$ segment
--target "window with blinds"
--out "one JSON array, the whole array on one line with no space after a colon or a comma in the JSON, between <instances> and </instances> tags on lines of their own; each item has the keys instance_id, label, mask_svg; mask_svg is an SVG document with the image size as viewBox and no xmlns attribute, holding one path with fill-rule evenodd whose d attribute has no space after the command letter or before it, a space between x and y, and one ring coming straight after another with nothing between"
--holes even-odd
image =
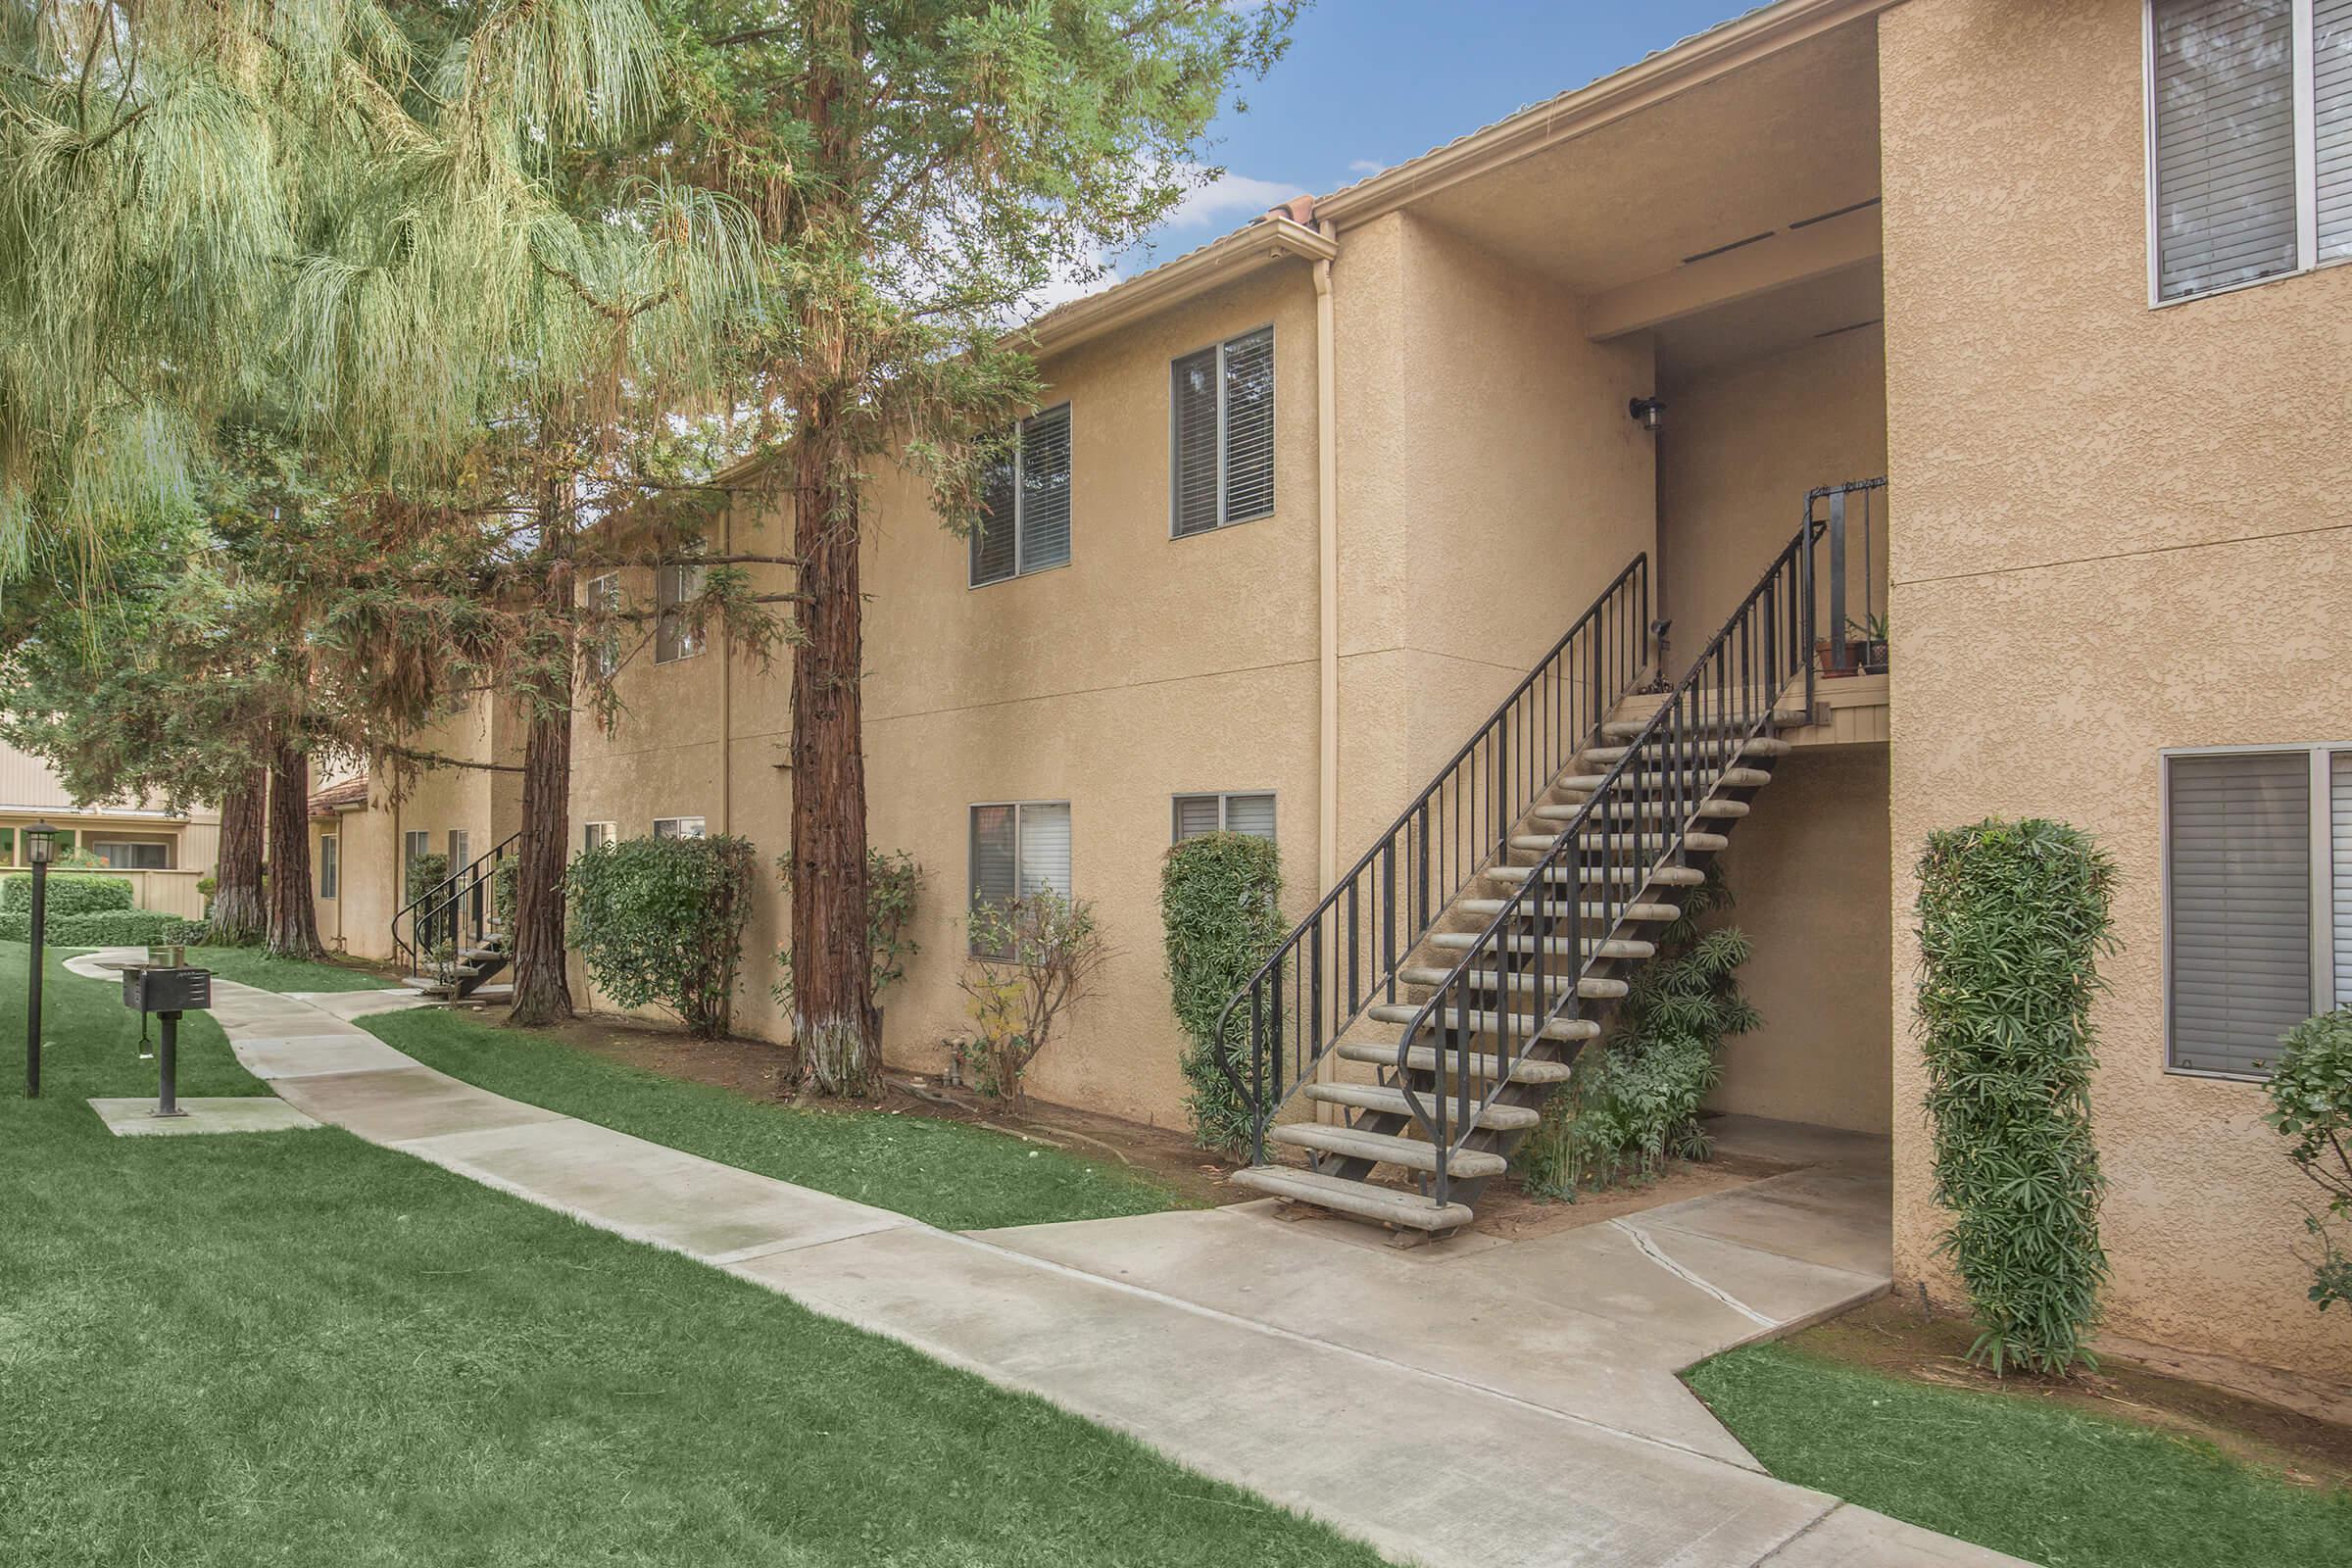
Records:
<instances>
[{"instance_id":1,"label":"window with blinds","mask_svg":"<svg viewBox=\"0 0 2352 1568\"><path fill-rule=\"evenodd\" d=\"M2148 41L2153 286L2157 302L2175 300L2352 258L2352 0L2150 0Z\"/></svg>"},{"instance_id":2,"label":"window with blinds","mask_svg":"<svg viewBox=\"0 0 2352 1568\"><path fill-rule=\"evenodd\" d=\"M1173 798L1173 838L1176 843L1216 831L1239 832L1269 839L1275 838L1275 796L1269 792L1218 793L1180 795Z\"/></svg>"},{"instance_id":3,"label":"window with blinds","mask_svg":"<svg viewBox=\"0 0 2352 1568\"><path fill-rule=\"evenodd\" d=\"M1070 405L1065 404L1023 419L1013 434L1004 457L991 468L982 485L982 510L970 535L970 585L975 587L1068 564L1071 558L1072 445Z\"/></svg>"},{"instance_id":4,"label":"window with blinds","mask_svg":"<svg viewBox=\"0 0 2352 1568\"><path fill-rule=\"evenodd\" d=\"M616 672L620 662L620 649L617 625L611 618L618 615L621 602L618 573L605 573L589 579L585 587L584 602L605 618L605 623L595 635L594 656L600 675L609 678Z\"/></svg>"},{"instance_id":5,"label":"window with blinds","mask_svg":"<svg viewBox=\"0 0 2352 1568\"><path fill-rule=\"evenodd\" d=\"M970 906L999 906L1046 892L1071 898L1071 807L1067 802L975 804L969 810Z\"/></svg>"},{"instance_id":6,"label":"window with blinds","mask_svg":"<svg viewBox=\"0 0 2352 1568\"><path fill-rule=\"evenodd\" d=\"M705 631L683 608L703 595L705 584L705 567L694 564L675 564L657 567L656 663L663 663L694 657L705 651Z\"/></svg>"},{"instance_id":7,"label":"window with blinds","mask_svg":"<svg viewBox=\"0 0 2352 1568\"><path fill-rule=\"evenodd\" d=\"M1274 509L1274 332L1269 325L1174 361L1171 369L1172 534L1181 537L1270 515Z\"/></svg>"},{"instance_id":8,"label":"window with blinds","mask_svg":"<svg viewBox=\"0 0 2352 1568\"><path fill-rule=\"evenodd\" d=\"M2311 1015L2352 999L2352 752L2300 749L2172 755L2166 759L2166 958L2170 1065L2177 1070L2241 1075L2267 1074L2284 1032Z\"/></svg>"}]
</instances>

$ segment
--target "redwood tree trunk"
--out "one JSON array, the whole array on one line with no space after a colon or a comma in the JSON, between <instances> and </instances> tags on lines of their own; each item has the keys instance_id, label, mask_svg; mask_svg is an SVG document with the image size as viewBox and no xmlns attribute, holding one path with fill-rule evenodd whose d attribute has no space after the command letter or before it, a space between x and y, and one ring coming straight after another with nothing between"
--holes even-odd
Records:
<instances>
[{"instance_id":1,"label":"redwood tree trunk","mask_svg":"<svg viewBox=\"0 0 2352 1568\"><path fill-rule=\"evenodd\" d=\"M215 876L216 888L208 919L214 941L241 946L262 939L267 921L263 886L265 824L268 790L268 770L256 766L220 801L220 837Z\"/></svg>"},{"instance_id":2,"label":"redwood tree trunk","mask_svg":"<svg viewBox=\"0 0 2352 1568\"><path fill-rule=\"evenodd\" d=\"M794 1016L803 1089L830 1095L862 1095L876 1087L881 1065L867 938L865 788L861 745L861 621L857 497L848 461L828 440L839 410L820 398L801 438L795 478L796 554L800 561L804 639L793 659L791 940Z\"/></svg>"},{"instance_id":3,"label":"redwood tree trunk","mask_svg":"<svg viewBox=\"0 0 2352 1568\"><path fill-rule=\"evenodd\" d=\"M273 955L308 958L326 956L318 931L312 892L309 818L309 759L307 754L282 743L276 748L270 769L268 815L268 911L267 950Z\"/></svg>"},{"instance_id":4,"label":"redwood tree trunk","mask_svg":"<svg viewBox=\"0 0 2352 1568\"><path fill-rule=\"evenodd\" d=\"M514 967L512 1022L538 1026L570 1018L574 1010L566 977L564 881L566 867L571 713L567 706L533 707L527 728L515 891Z\"/></svg>"}]
</instances>

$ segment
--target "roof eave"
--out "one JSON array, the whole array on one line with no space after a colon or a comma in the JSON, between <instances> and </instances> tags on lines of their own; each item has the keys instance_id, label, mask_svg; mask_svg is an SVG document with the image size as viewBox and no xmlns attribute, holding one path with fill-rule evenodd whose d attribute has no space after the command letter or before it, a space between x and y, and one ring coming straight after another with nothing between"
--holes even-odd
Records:
<instances>
[{"instance_id":1,"label":"roof eave","mask_svg":"<svg viewBox=\"0 0 2352 1568\"><path fill-rule=\"evenodd\" d=\"M1063 305L1009 335L1007 341L1023 343L1041 353L1058 353L1110 333L1268 266L1288 260L1329 260L1338 253L1335 240L1287 217L1269 215L1228 235L1102 292Z\"/></svg>"}]
</instances>

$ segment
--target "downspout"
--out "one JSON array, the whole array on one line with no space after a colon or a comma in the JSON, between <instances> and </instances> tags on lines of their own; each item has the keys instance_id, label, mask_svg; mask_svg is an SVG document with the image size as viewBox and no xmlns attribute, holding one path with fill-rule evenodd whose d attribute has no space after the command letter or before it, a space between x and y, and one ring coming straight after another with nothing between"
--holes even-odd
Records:
<instances>
[{"instance_id":1,"label":"downspout","mask_svg":"<svg viewBox=\"0 0 2352 1568\"><path fill-rule=\"evenodd\" d=\"M731 751L732 711L732 631L722 622L721 659L719 669L719 834L732 834L731 809L732 788ZM732 534L733 506L731 500L722 516L721 555L733 555Z\"/></svg>"},{"instance_id":2,"label":"downspout","mask_svg":"<svg viewBox=\"0 0 2352 1568\"><path fill-rule=\"evenodd\" d=\"M1319 553L1318 893L1328 893L1336 882L1339 829L1338 804L1340 697L1339 682L1338 546L1336 476L1336 355L1331 259L1318 259L1312 268L1317 313L1316 382L1318 464L1318 543ZM1316 225L1328 235L1329 224Z\"/></svg>"}]
</instances>

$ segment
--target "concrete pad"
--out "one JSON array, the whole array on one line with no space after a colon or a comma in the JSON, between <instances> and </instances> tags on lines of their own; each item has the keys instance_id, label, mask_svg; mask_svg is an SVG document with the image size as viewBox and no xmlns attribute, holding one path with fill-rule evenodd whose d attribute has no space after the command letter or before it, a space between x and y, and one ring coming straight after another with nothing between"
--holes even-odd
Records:
<instances>
[{"instance_id":1,"label":"concrete pad","mask_svg":"<svg viewBox=\"0 0 2352 1568\"><path fill-rule=\"evenodd\" d=\"M1637 1234L1673 1265L1702 1281L1767 1320L1742 1338L1753 1338L1766 1327L1778 1332L1826 1317L1877 1297L1889 1287L1889 1275L1838 1269L1725 1241L1700 1232L1666 1228L1650 1229L1638 1214L1618 1222L1618 1226Z\"/></svg>"},{"instance_id":2,"label":"concrete pad","mask_svg":"<svg viewBox=\"0 0 2352 1568\"><path fill-rule=\"evenodd\" d=\"M1464 1264L1436 1272L1392 1250L1366 1250L1306 1234L1294 1225L1221 1209L1015 1228L977 1234L994 1245L1304 1336L1322 1339L1385 1360L1750 1468L1755 1462L1672 1374L1688 1358L1681 1339L1658 1339L1648 1325L1611 1320L1492 1283ZM1718 1303L1683 1285L1684 1304L1712 1320Z\"/></svg>"},{"instance_id":3,"label":"concrete pad","mask_svg":"<svg viewBox=\"0 0 2352 1568\"><path fill-rule=\"evenodd\" d=\"M1829 1510L1834 1500L1696 1453L1600 1428L1386 1361L1010 1254L975 1240L910 1226L733 1264L730 1271L785 1292L807 1304L1129 1433L1185 1464L1305 1511L1402 1559L1446 1568L1515 1568L1570 1564L1615 1567L1746 1568Z\"/></svg>"},{"instance_id":4,"label":"concrete pad","mask_svg":"<svg viewBox=\"0 0 2352 1568\"><path fill-rule=\"evenodd\" d=\"M1643 1251L1636 1237L1604 1222L1566 1233L1518 1244L1475 1261L1475 1268L1490 1281L1555 1307L1582 1310L1642 1335L1662 1348L1661 1370L1677 1370L1754 1335L1761 1326L1745 1314L1700 1291Z\"/></svg>"},{"instance_id":5,"label":"concrete pad","mask_svg":"<svg viewBox=\"0 0 2352 1568\"><path fill-rule=\"evenodd\" d=\"M783 1248L804 1247L915 1223L905 1215L773 1180L589 1123L564 1118L403 1142L404 1152L625 1236L716 1263Z\"/></svg>"},{"instance_id":6,"label":"concrete pad","mask_svg":"<svg viewBox=\"0 0 2352 1568\"><path fill-rule=\"evenodd\" d=\"M1643 1211L1638 1218L1643 1231L1681 1230L1852 1273L1888 1277L1892 1266L1885 1193L1866 1181L1838 1180L1817 1171L1765 1180L1742 1188Z\"/></svg>"},{"instance_id":7,"label":"concrete pad","mask_svg":"<svg viewBox=\"0 0 2352 1568\"><path fill-rule=\"evenodd\" d=\"M318 1009L346 1020L392 1011L401 1011L433 1004L432 1000L410 988L383 990L307 993L287 993L287 997L298 999Z\"/></svg>"},{"instance_id":8,"label":"concrete pad","mask_svg":"<svg viewBox=\"0 0 2352 1568\"><path fill-rule=\"evenodd\" d=\"M320 1123L281 1101L270 1097L211 1097L177 1100L177 1106L188 1113L184 1117L165 1118L154 1116L155 1099L93 1098L87 1102L112 1133L118 1136L171 1136L220 1133L258 1133L318 1128Z\"/></svg>"},{"instance_id":9,"label":"concrete pad","mask_svg":"<svg viewBox=\"0 0 2352 1568\"><path fill-rule=\"evenodd\" d=\"M2024 1560L1935 1533L1862 1508L1842 1505L1764 1560L1765 1568L2034 1568Z\"/></svg>"},{"instance_id":10,"label":"concrete pad","mask_svg":"<svg viewBox=\"0 0 2352 1568\"><path fill-rule=\"evenodd\" d=\"M420 1065L398 1069L281 1078L273 1084L283 1098L318 1119L340 1125L368 1141L388 1144L454 1132L565 1120L557 1113L482 1091Z\"/></svg>"},{"instance_id":11,"label":"concrete pad","mask_svg":"<svg viewBox=\"0 0 2352 1568\"><path fill-rule=\"evenodd\" d=\"M269 1081L292 1077L400 1069L414 1064L413 1059L357 1028L339 1033L276 1037L232 1038L232 1045L239 1062L256 1077Z\"/></svg>"}]
</instances>

